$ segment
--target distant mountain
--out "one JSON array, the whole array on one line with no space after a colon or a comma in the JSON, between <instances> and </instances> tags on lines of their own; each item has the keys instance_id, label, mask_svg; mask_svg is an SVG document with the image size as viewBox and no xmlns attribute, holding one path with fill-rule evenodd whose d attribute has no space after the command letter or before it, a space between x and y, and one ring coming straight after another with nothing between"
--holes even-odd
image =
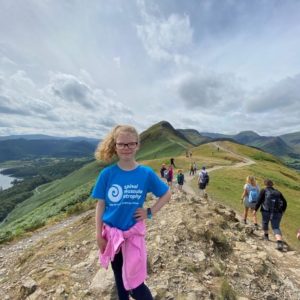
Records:
<instances>
[{"instance_id":1,"label":"distant mountain","mask_svg":"<svg viewBox=\"0 0 300 300\"><path fill-rule=\"evenodd\" d=\"M229 135L217 133L203 132L201 132L200 134L205 137L208 137L214 139L222 138L223 139L232 138L232 135Z\"/></svg>"},{"instance_id":2,"label":"distant mountain","mask_svg":"<svg viewBox=\"0 0 300 300\"><path fill-rule=\"evenodd\" d=\"M20 139L31 140L61 140L80 141L84 141L88 142L92 144L97 144L99 141L99 139L94 138L80 137L82 136L74 137L59 137L46 135L40 134L33 134L29 135L14 135L4 136L0 136L0 141L9 140L16 140Z\"/></svg>"},{"instance_id":3,"label":"distant mountain","mask_svg":"<svg viewBox=\"0 0 300 300\"><path fill-rule=\"evenodd\" d=\"M234 136L231 136L233 139L242 144L247 144L249 145L254 142L258 139L260 139L260 136L256 133L252 131L243 131Z\"/></svg>"},{"instance_id":4,"label":"distant mountain","mask_svg":"<svg viewBox=\"0 0 300 300\"><path fill-rule=\"evenodd\" d=\"M299 146L300 148L300 132L295 132L293 133L282 135L280 137L283 141L289 145L295 146Z\"/></svg>"},{"instance_id":5,"label":"distant mountain","mask_svg":"<svg viewBox=\"0 0 300 300\"><path fill-rule=\"evenodd\" d=\"M243 131L235 135L227 135L215 133L202 133L202 135L217 139L231 139L239 143L258 148L277 156L283 156L293 154L298 151L296 151L292 144L288 145L283 139L279 137L275 137L261 136L253 131ZM285 140L289 139L295 141L295 135L293 140L288 134Z\"/></svg>"},{"instance_id":6,"label":"distant mountain","mask_svg":"<svg viewBox=\"0 0 300 300\"><path fill-rule=\"evenodd\" d=\"M196 130L194 129L177 129L189 142L195 146L201 145L201 144L209 142L213 139L212 138L203 136Z\"/></svg>"},{"instance_id":7,"label":"distant mountain","mask_svg":"<svg viewBox=\"0 0 300 300\"><path fill-rule=\"evenodd\" d=\"M95 149L95 145L85 141L57 140L37 140L15 139L0 141L0 162L11 160L30 159L43 156L56 157L81 157L93 155Z\"/></svg>"}]
</instances>

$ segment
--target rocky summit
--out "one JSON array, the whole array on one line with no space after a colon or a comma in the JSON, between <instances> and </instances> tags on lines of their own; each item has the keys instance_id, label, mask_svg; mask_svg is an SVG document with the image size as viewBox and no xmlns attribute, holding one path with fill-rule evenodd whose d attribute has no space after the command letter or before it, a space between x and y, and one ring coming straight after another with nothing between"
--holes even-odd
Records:
<instances>
[{"instance_id":1,"label":"rocky summit","mask_svg":"<svg viewBox=\"0 0 300 300\"><path fill-rule=\"evenodd\" d=\"M300 299L300 255L285 244L283 252L276 251L274 240L263 241L261 229L255 230L252 225L244 225L234 211L216 202L209 197L201 197L196 194L174 191L170 202L151 220L147 222L148 274L147 284L156 300L163 299L189 300L206 299ZM34 232L32 236L11 244L1 246L0 265L1 286L0 299L90 299L117 300L112 271L99 268L94 226L94 210L83 214ZM157 200L151 197L146 201L152 202Z\"/></svg>"}]
</instances>

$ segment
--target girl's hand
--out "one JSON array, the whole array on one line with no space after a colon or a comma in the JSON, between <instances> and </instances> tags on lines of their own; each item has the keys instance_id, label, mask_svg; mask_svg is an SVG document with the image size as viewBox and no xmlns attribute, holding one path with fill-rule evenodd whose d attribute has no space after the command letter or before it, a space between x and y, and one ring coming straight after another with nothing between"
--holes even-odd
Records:
<instances>
[{"instance_id":1,"label":"girl's hand","mask_svg":"<svg viewBox=\"0 0 300 300\"><path fill-rule=\"evenodd\" d=\"M143 208L138 208L135 212L134 216L137 221L139 221L147 219L147 210Z\"/></svg>"},{"instance_id":2,"label":"girl's hand","mask_svg":"<svg viewBox=\"0 0 300 300\"><path fill-rule=\"evenodd\" d=\"M97 244L100 251L102 253L104 252L107 244L107 242L102 236L98 235L96 239L97 240Z\"/></svg>"}]
</instances>

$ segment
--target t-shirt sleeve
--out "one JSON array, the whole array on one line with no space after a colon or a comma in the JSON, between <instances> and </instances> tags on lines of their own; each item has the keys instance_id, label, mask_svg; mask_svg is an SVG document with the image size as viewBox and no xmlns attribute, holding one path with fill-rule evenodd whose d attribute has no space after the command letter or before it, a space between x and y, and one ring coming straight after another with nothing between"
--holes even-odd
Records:
<instances>
[{"instance_id":1,"label":"t-shirt sleeve","mask_svg":"<svg viewBox=\"0 0 300 300\"><path fill-rule=\"evenodd\" d=\"M156 197L160 197L164 195L168 190L170 188L153 172L150 168L149 175L149 184L147 193L148 192L152 192Z\"/></svg>"},{"instance_id":2,"label":"t-shirt sleeve","mask_svg":"<svg viewBox=\"0 0 300 300\"><path fill-rule=\"evenodd\" d=\"M107 181L108 173L105 169L101 171L97 179L93 189L92 192L91 196L96 199L105 199L106 188L107 184Z\"/></svg>"}]
</instances>

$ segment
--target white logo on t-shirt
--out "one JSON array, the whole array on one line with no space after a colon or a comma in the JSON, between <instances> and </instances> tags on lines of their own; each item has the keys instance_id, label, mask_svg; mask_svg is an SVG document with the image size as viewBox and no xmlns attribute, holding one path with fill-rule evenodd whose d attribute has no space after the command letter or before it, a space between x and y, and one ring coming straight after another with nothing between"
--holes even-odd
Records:
<instances>
[{"instance_id":1,"label":"white logo on t-shirt","mask_svg":"<svg viewBox=\"0 0 300 300\"><path fill-rule=\"evenodd\" d=\"M110 188L108 192L108 198L113 202L118 202L122 199L123 193L122 187L116 184L113 184Z\"/></svg>"}]
</instances>

